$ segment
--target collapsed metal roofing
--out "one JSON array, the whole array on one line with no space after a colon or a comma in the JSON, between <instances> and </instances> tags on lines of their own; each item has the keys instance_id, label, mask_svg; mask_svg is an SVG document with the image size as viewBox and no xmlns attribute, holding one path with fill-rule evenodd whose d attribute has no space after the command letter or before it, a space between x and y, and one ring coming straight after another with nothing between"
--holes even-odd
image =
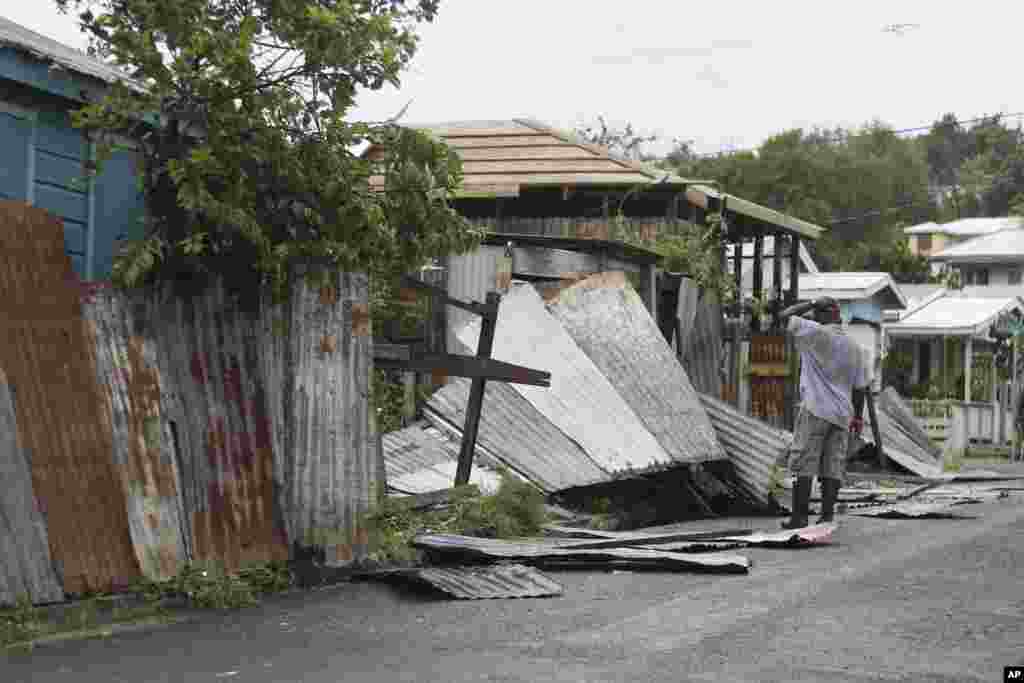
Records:
<instances>
[{"instance_id":1,"label":"collapsed metal roofing","mask_svg":"<svg viewBox=\"0 0 1024 683\"><path fill-rule=\"evenodd\" d=\"M546 493L607 481L611 474L592 460L581 446L552 424L510 385L498 382L489 382L485 389L477 436L476 453L491 457L537 486ZM454 435L460 435L464 425L471 381L464 378L457 378L435 393L424 406L424 417L433 425Z\"/></svg>"},{"instance_id":2,"label":"collapsed metal roofing","mask_svg":"<svg viewBox=\"0 0 1024 683\"><path fill-rule=\"evenodd\" d=\"M690 463L727 458L712 426L689 379L637 294L628 284L622 271L594 275L562 291L549 303L549 311L614 387L674 462Z\"/></svg>"},{"instance_id":3,"label":"collapsed metal roofing","mask_svg":"<svg viewBox=\"0 0 1024 683\"><path fill-rule=\"evenodd\" d=\"M718 438L734 467L740 481L749 493L761 501L769 503L774 500L769 491L771 485L773 468L782 459L792 442L792 434L772 427L754 417L744 414L725 402L702 393L700 399L716 432Z\"/></svg>"},{"instance_id":4,"label":"collapsed metal roofing","mask_svg":"<svg viewBox=\"0 0 1024 683\"><path fill-rule=\"evenodd\" d=\"M495 599L557 596L564 592L564 587L535 569L519 564L496 564L483 566L399 568L370 573L359 578L365 578L430 586L456 599Z\"/></svg>"},{"instance_id":5,"label":"collapsed metal roofing","mask_svg":"<svg viewBox=\"0 0 1024 683\"><path fill-rule=\"evenodd\" d=\"M550 369L553 373L550 388L515 385L514 390L526 399L548 420L578 444L601 469L613 474L623 474L672 464L673 459L644 426L642 421L597 366L578 346L558 321L546 308L540 296L531 285L514 284L508 294L502 299L496 326L492 357L498 360L540 369ZM474 354L480 334L481 320L472 320L455 335Z\"/></svg>"},{"instance_id":6,"label":"collapsed metal roofing","mask_svg":"<svg viewBox=\"0 0 1024 683\"><path fill-rule=\"evenodd\" d=\"M449 435L425 421L419 421L406 428L385 434L382 437L388 488L402 494L421 494L449 488L454 480L461 443L451 439ZM500 482L495 462L482 453L477 453L474 458L474 465L469 482L476 485L484 492L495 492Z\"/></svg>"}]
</instances>

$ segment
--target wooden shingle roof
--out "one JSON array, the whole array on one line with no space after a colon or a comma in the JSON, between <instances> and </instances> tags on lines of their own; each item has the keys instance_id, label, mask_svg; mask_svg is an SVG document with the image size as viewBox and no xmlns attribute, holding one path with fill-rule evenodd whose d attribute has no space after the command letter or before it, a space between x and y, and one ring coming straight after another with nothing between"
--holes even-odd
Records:
<instances>
[{"instance_id":1,"label":"wooden shingle roof","mask_svg":"<svg viewBox=\"0 0 1024 683\"><path fill-rule=\"evenodd\" d=\"M463 162L463 196L505 197L518 195L522 188L541 187L667 185L679 187L696 181L689 181L669 172L618 157L603 147L586 143L571 134L528 119L514 119L502 121L480 121L408 126L425 131L442 140L458 153ZM370 158L384 154L384 150L371 148L367 153Z\"/></svg>"}]
</instances>

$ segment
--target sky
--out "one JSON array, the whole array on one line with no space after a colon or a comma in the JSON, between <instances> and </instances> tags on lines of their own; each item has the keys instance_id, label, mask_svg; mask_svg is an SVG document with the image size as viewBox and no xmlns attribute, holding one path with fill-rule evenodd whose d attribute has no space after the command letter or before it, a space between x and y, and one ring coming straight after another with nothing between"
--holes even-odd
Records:
<instances>
[{"instance_id":1,"label":"sky","mask_svg":"<svg viewBox=\"0 0 1024 683\"><path fill-rule=\"evenodd\" d=\"M719 0L703 4L648 0L608 3L591 0L442 0L436 21L420 29L421 45L400 87L362 94L350 118L369 121L388 119L410 102L403 123L422 123L527 117L569 129L604 118L617 127L629 122L642 134L660 136L648 152L667 152L674 139L690 140L699 154L755 147L770 135L795 127L854 127L877 118L899 130L927 125L948 111L965 120L990 113L1024 113L1024 99L1013 77L1020 58L1020 28L1024 23L1024 3L990 0L954 4L915 0L807 1ZM59 14L51 0L4 4L3 16L64 43L84 49L85 42L72 17ZM893 24L917 24L901 32L882 31Z\"/></svg>"}]
</instances>

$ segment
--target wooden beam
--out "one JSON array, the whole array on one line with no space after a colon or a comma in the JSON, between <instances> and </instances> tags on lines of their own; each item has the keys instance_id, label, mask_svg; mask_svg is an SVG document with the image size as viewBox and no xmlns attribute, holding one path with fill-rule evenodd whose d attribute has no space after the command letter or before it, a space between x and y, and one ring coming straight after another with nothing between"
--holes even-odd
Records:
<instances>
[{"instance_id":1,"label":"wooden beam","mask_svg":"<svg viewBox=\"0 0 1024 683\"><path fill-rule=\"evenodd\" d=\"M489 358L440 353L415 353L405 360L398 360L391 358L377 358L375 352L375 366L384 368L425 372L437 372L453 376L546 387L550 386L550 372L534 369Z\"/></svg>"},{"instance_id":2,"label":"wooden beam","mask_svg":"<svg viewBox=\"0 0 1024 683\"><path fill-rule=\"evenodd\" d=\"M467 411L454 485L461 486L469 483L478 430L483 398L487 379L477 376L472 382L467 407ZM477 353L479 359L490 360L495 335L500 295L495 292L488 292L486 303L489 311L483 315Z\"/></svg>"},{"instance_id":3,"label":"wooden beam","mask_svg":"<svg viewBox=\"0 0 1024 683\"><path fill-rule=\"evenodd\" d=\"M796 235L792 235L790 239L791 246L789 255L790 259L790 287L787 305L792 305L797 303L799 299L799 271L800 261L799 257L800 237Z\"/></svg>"},{"instance_id":4,"label":"wooden beam","mask_svg":"<svg viewBox=\"0 0 1024 683\"><path fill-rule=\"evenodd\" d=\"M493 312L496 313L496 309L492 310L487 304L482 304L475 302L467 302L457 299L448 296L447 292L437 287L422 282L414 278L407 276L402 276L401 281L402 286L410 288L427 293L432 296L441 300L443 303L463 309L478 315L485 316Z\"/></svg>"},{"instance_id":5,"label":"wooden beam","mask_svg":"<svg viewBox=\"0 0 1024 683\"><path fill-rule=\"evenodd\" d=\"M782 293L782 247L783 236L781 232L776 232L774 236L773 245L773 288L775 295L776 315L774 321L774 326L778 328L778 319L777 312L782 309L783 296Z\"/></svg>"},{"instance_id":6,"label":"wooden beam","mask_svg":"<svg viewBox=\"0 0 1024 683\"><path fill-rule=\"evenodd\" d=\"M753 287L753 297L756 301L762 299L763 285L763 236L759 231L754 240ZM761 327L761 319L759 314L755 311L751 320L751 331L760 331Z\"/></svg>"}]
</instances>

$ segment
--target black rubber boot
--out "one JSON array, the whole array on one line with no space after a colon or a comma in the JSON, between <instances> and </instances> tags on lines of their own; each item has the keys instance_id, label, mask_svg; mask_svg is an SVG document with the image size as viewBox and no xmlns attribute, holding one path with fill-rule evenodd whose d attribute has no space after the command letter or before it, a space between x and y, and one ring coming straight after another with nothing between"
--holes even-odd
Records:
<instances>
[{"instance_id":1,"label":"black rubber boot","mask_svg":"<svg viewBox=\"0 0 1024 683\"><path fill-rule=\"evenodd\" d=\"M808 517L810 498L813 478L808 476L799 476L796 481L793 492L793 502L791 519L781 525L783 529L796 529L808 526Z\"/></svg>"},{"instance_id":2,"label":"black rubber boot","mask_svg":"<svg viewBox=\"0 0 1024 683\"><path fill-rule=\"evenodd\" d=\"M816 522L821 523L830 523L834 521L834 511L841 483L840 479L832 478L821 478L822 500L822 513Z\"/></svg>"}]
</instances>

